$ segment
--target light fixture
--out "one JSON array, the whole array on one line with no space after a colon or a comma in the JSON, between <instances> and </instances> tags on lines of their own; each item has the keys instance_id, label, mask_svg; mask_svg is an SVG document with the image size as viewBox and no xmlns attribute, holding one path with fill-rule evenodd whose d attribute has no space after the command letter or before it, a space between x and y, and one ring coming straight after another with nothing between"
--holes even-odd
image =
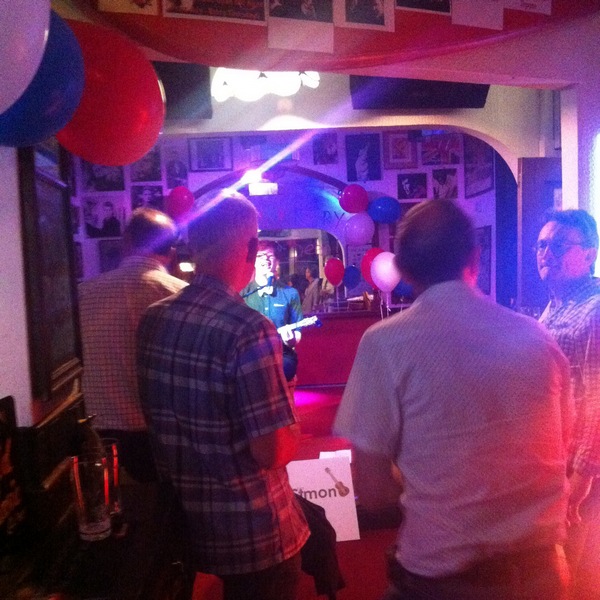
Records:
<instances>
[{"instance_id":1,"label":"light fixture","mask_svg":"<svg viewBox=\"0 0 600 600\"><path fill-rule=\"evenodd\" d=\"M220 103L234 96L243 101L250 102L258 100L269 93L284 97L297 93L302 86L316 89L320 82L319 72L311 71L273 72L240 70L218 67L214 73L211 85L211 96Z\"/></svg>"}]
</instances>

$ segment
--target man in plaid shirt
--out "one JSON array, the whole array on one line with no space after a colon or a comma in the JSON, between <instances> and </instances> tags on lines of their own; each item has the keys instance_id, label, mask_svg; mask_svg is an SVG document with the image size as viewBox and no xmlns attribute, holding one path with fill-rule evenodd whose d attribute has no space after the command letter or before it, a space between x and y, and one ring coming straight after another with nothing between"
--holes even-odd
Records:
<instances>
[{"instance_id":1,"label":"man in plaid shirt","mask_svg":"<svg viewBox=\"0 0 600 600\"><path fill-rule=\"evenodd\" d=\"M143 315L138 332L138 367L140 393L161 474L171 482L183 506L194 569L217 575L223 580L225 600L295 600L301 567L300 551L309 536L307 524L292 491L285 466L296 454L301 430L283 370L281 340L272 321L245 304L239 293L252 276L258 246L256 209L243 195L230 191L207 203L188 227L189 246L196 262L196 277L182 292L152 305Z\"/></svg>"},{"instance_id":2,"label":"man in plaid shirt","mask_svg":"<svg viewBox=\"0 0 600 600\"><path fill-rule=\"evenodd\" d=\"M582 209L550 212L538 237L536 248L538 272L550 290L550 301L540 319L554 337L570 362L572 391L576 410L576 419L570 451L569 472L571 492L568 512L569 534L565 549L572 572L572 598L578 600L600 600L600 483L597 479L600 475L600 280L592 276L598 251L599 239L595 220Z\"/></svg>"}]
</instances>

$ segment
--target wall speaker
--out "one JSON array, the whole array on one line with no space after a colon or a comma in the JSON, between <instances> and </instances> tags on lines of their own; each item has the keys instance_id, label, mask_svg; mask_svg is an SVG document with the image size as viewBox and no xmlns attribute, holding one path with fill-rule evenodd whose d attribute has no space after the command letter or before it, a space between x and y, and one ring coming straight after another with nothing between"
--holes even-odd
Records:
<instances>
[{"instance_id":1,"label":"wall speaker","mask_svg":"<svg viewBox=\"0 0 600 600\"><path fill-rule=\"evenodd\" d=\"M153 65L164 87L166 99L166 119L212 119L212 105L210 91L210 70L208 66L189 63L167 62L154 61Z\"/></svg>"},{"instance_id":2,"label":"wall speaker","mask_svg":"<svg viewBox=\"0 0 600 600\"><path fill-rule=\"evenodd\" d=\"M490 85L392 78L349 75L352 105L354 109L378 109L383 110L406 109L437 109L484 108Z\"/></svg>"}]
</instances>

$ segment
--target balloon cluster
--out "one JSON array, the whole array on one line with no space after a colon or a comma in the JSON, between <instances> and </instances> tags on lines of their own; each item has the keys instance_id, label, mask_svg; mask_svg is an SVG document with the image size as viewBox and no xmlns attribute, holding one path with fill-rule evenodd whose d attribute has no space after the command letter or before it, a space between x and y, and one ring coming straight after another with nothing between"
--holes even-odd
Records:
<instances>
[{"instance_id":1,"label":"balloon cluster","mask_svg":"<svg viewBox=\"0 0 600 600\"><path fill-rule=\"evenodd\" d=\"M54 135L61 145L72 153L92 163L108 166L122 166L139 160L155 145L164 122L165 102L161 84L150 62L136 45L123 36L107 28L84 22L72 22L70 27L51 9L49 0L0 2L0 82L0 145L17 147L37 144Z\"/></svg>"},{"instance_id":2,"label":"balloon cluster","mask_svg":"<svg viewBox=\"0 0 600 600\"><path fill-rule=\"evenodd\" d=\"M367 192L360 184L348 184L340 194L340 208L353 215L346 221L345 230L346 244L351 245L363 245L371 243L375 230L375 223L394 223L400 218L400 204L394 197L383 196L370 200ZM360 282L361 275L368 284L382 292L388 303L391 293L401 285L401 275L395 264L393 252L384 252L381 248L373 247L365 253L361 261L360 270L354 265L345 268L339 259L330 259L325 266L325 273L329 281L336 287L342 283L350 289L357 286ZM405 295L411 291L408 285L402 284Z\"/></svg>"}]
</instances>

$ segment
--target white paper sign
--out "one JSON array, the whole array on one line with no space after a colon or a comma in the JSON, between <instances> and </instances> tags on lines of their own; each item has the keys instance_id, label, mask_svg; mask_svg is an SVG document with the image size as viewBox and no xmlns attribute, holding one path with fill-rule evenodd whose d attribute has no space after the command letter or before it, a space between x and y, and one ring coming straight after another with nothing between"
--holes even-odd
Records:
<instances>
[{"instance_id":1,"label":"white paper sign","mask_svg":"<svg viewBox=\"0 0 600 600\"><path fill-rule=\"evenodd\" d=\"M312 502L323 507L327 517L336 532L337 541L343 541L360 539L350 463L347 457L294 461L286 465L291 485L295 492Z\"/></svg>"}]
</instances>

